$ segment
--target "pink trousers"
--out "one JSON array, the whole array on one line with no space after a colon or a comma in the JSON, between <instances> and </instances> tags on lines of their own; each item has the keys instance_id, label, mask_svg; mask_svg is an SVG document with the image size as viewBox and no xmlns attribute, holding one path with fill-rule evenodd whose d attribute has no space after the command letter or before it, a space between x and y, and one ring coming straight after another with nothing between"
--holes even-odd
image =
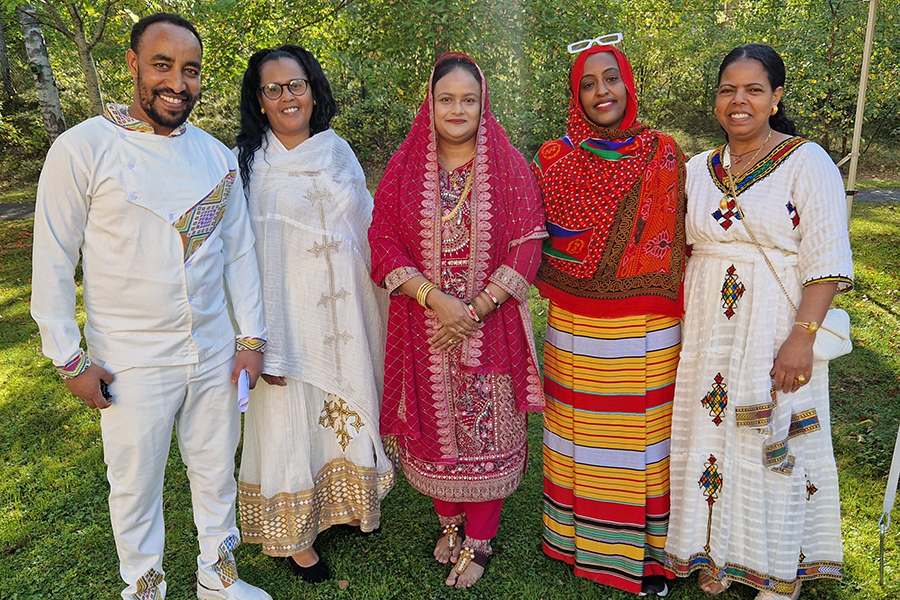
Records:
<instances>
[{"instance_id":1,"label":"pink trousers","mask_svg":"<svg viewBox=\"0 0 900 600\"><path fill-rule=\"evenodd\" d=\"M464 513L466 517L465 528L465 533L467 537L480 540L490 540L494 538L498 530L501 510L503 503L503 499L479 502L452 503L432 498L437 514L448 518L457 516Z\"/></svg>"}]
</instances>

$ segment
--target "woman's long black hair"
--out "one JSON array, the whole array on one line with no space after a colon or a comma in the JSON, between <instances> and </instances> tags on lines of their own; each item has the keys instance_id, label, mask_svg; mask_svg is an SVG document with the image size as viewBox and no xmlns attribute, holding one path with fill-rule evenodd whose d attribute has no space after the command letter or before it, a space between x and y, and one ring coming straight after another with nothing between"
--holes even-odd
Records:
<instances>
[{"instance_id":1,"label":"woman's long black hair","mask_svg":"<svg viewBox=\"0 0 900 600\"><path fill-rule=\"evenodd\" d=\"M309 89L315 102L310 120L310 136L327 130L338 109L328 81L319 63L311 53L298 45L283 45L277 48L258 50L250 59L242 81L240 106L241 128L236 140L239 165L244 188L248 190L254 154L261 146L267 131L270 127L268 119L261 111L258 95L261 67L269 61L284 58L289 58L297 61L305 73L309 81Z\"/></svg>"},{"instance_id":2,"label":"woman's long black hair","mask_svg":"<svg viewBox=\"0 0 900 600\"><path fill-rule=\"evenodd\" d=\"M781 57L772 47L763 44L751 43L733 49L723 60L719 68L717 84L721 81L724 70L731 64L739 60L752 59L761 63L766 72L770 85L773 90L779 87L783 87L785 82L785 66ZM769 124L772 129L791 136L799 135L794 123L786 114L782 95L777 106L779 111L769 117Z\"/></svg>"}]
</instances>

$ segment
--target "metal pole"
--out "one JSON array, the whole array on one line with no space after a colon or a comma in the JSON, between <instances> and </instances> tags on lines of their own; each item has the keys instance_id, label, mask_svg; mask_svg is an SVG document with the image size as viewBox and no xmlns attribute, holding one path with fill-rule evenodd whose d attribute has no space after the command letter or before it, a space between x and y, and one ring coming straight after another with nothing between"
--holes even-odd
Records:
<instances>
[{"instance_id":1,"label":"metal pole","mask_svg":"<svg viewBox=\"0 0 900 600\"><path fill-rule=\"evenodd\" d=\"M864 116L866 90L870 64L870 60L873 42L878 0L870 0L865 43L856 113L846 194L848 207L848 224L851 212L853 199L857 193L856 182L861 134Z\"/></svg>"}]
</instances>

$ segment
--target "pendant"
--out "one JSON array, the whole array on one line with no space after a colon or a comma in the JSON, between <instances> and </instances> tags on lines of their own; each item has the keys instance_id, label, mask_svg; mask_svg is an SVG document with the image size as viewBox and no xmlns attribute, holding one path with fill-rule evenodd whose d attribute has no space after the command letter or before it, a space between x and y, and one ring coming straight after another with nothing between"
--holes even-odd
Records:
<instances>
[{"instance_id":1,"label":"pendant","mask_svg":"<svg viewBox=\"0 0 900 600\"><path fill-rule=\"evenodd\" d=\"M729 205L727 196L724 196L720 201L719 205L721 209L723 211L728 209Z\"/></svg>"},{"instance_id":2,"label":"pendant","mask_svg":"<svg viewBox=\"0 0 900 600\"><path fill-rule=\"evenodd\" d=\"M742 157L738 155L733 157L736 164L738 164L742 161Z\"/></svg>"}]
</instances>

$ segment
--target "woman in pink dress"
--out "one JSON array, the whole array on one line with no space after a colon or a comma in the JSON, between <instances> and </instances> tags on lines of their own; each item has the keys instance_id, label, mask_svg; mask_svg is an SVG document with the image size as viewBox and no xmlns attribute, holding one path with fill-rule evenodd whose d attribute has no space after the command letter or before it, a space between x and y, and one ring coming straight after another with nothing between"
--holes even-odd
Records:
<instances>
[{"instance_id":1,"label":"woman in pink dress","mask_svg":"<svg viewBox=\"0 0 900 600\"><path fill-rule=\"evenodd\" d=\"M373 279L391 292L381 426L383 435L396 436L403 471L411 486L432 498L442 529L433 554L440 564L455 563L446 581L447 586L471 587L482 575L492 552L490 542L497 532L503 499L516 489L524 472L527 457L526 412L543 410L543 398L526 295L539 264L541 240L546 236L540 195L533 173L491 113L483 73L468 56L448 52L437 61L424 102L404 143L392 158L377 191L369 240L372 251Z\"/></svg>"}]
</instances>

